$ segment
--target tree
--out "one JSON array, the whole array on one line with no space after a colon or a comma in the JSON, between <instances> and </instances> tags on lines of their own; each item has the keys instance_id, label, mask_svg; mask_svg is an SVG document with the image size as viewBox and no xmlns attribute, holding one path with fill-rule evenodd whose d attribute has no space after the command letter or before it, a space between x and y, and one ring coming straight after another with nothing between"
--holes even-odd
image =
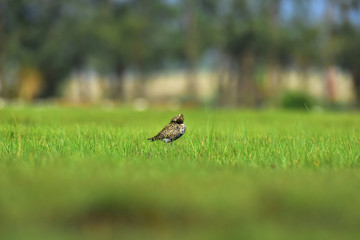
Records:
<instances>
[{"instance_id":1,"label":"tree","mask_svg":"<svg viewBox=\"0 0 360 240\"><path fill-rule=\"evenodd\" d=\"M360 107L360 44L359 46L360 38L360 30L359 23L353 22L350 18L351 13L355 11L359 17L360 13L360 2L352 0L345 0L338 2L334 2L340 10L341 21L338 25L334 27L333 37L337 40L334 41L339 41L341 46L338 53L336 55L336 62L341 66L351 72L354 88L356 99L356 103L357 107Z\"/></svg>"}]
</instances>

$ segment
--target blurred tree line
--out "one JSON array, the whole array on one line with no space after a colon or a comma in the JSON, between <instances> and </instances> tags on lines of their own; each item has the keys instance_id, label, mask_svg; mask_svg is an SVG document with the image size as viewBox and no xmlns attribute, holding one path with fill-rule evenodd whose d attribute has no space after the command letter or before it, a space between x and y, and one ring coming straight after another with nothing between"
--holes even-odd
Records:
<instances>
[{"instance_id":1,"label":"blurred tree line","mask_svg":"<svg viewBox=\"0 0 360 240\"><path fill-rule=\"evenodd\" d=\"M0 97L10 98L15 97L12 82L6 78L10 69L18 69L17 74L29 74L38 80L32 82L45 85L36 96L42 98L55 97L60 84L72 71L89 67L106 74L110 73L116 76L111 98L122 99L124 91L124 75L129 69L138 73L137 84L138 88L137 97L145 95L142 87L148 73L174 65L188 70L188 87L190 95L194 94L197 69L201 60L210 52L216 52L218 67L229 70L231 84L220 84L217 98L220 105L227 105L230 101L228 97L230 89L236 91L235 104L254 105L261 104L268 93L264 91L262 74L265 70L275 75L280 69L294 66L302 70L305 79L309 69L314 67L328 69L338 66L351 73L358 106L360 106L360 1L356 0L223 0L84 0L0 0ZM316 3L324 6L320 16L312 16ZM271 86L267 91L272 92Z\"/></svg>"}]
</instances>

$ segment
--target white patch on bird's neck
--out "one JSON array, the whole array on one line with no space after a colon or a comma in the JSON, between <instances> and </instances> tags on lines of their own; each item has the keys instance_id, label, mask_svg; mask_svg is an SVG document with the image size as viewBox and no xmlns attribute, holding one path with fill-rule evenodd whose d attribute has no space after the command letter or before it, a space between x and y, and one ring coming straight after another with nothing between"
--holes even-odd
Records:
<instances>
[{"instance_id":1,"label":"white patch on bird's neck","mask_svg":"<svg viewBox=\"0 0 360 240\"><path fill-rule=\"evenodd\" d=\"M185 121L182 125L181 123L180 134L183 135L185 133L186 129Z\"/></svg>"}]
</instances>

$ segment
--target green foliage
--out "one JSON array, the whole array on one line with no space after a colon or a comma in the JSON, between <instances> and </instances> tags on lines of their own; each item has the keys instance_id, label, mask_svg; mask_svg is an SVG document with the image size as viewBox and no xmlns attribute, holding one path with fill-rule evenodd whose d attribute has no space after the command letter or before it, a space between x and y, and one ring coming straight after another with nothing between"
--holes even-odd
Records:
<instances>
[{"instance_id":1,"label":"green foliage","mask_svg":"<svg viewBox=\"0 0 360 240\"><path fill-rule=\"evenodd\" d=\"M183 110L187 127L186 134L171 146L161 142L147 142L147 138L162 128L175 113L166 111L134 112L128 109L64 109L53 107L21 108L12 107L0 110L0 237L6 239L82 239L86 238L97 239L124 237L128 239L160 238L183 239L233 238L280 239L298 238L320 239L354 239L360 233L357 224L360 220L359 189L360 177L359 124L360 118L359 114L316 114L297 112L208 111L194 110Z\"/></svg>"},{"instance_id":2,"label":"green foliage","mask_svg":"<svg viewBox=\"0 0 360 240\"><path fill-rule=\"evenodd\" d=\"M183 46L175 43L181 34L172 25L179 12L164 2L154 1L149 1L139 4L135 1L50 1L43 0L11 1L0 2L0 11L3 8L7 10L4 18L0 18L0 40L4 46L4 52L0 50L0 60L7 62L15 62L19 67L30 66L39 70L44 76L46 83L43 95L47 97L55 95L60 82L64 80L72 71L89 67L104 72L117 74L120 78L127 68L134 68L140 71L147 71L162 64ZM2 66L0 61L0 72Z\"/></svg>"},{"instance_id":3,"label":"green foliage","mask_svg":"<svg viewBox=\"0 0 360 240\"><path fill-rule=\"evenodd\" d=\"M283 95L280 100L281 106L286 109L292 109L309 110L314 107L315 103L315 101L313 97L304 92L294 91L288 91L283 94Z\"/></svg>"},{"instance_id":4,"label":"green foliage","mask_svg":"<svg viewBox=\"0 0 360 240\"><path fill-rule=\"evenodd\" d=\"M137 0L119 1L92 1L70 0L57 1L39 0L3 0L0 4L0 74L7 64L14 64L18 67L27 67L36 68L43 73L46 84L44 96L54 96L59 84L71 71L89 67L107 73L115 73L120 79L126 70L131 69L145 74L161 67L172 65L194 68L207 53L215 50L221 58L217 59L219 63L230 61L230 71L238 70L254 82L252 73L258 64L279 67L292 65L299 68L320 67L336 64L351 72L358 99L360 99L359 46L359 28L354 16L360 12L360 2L355 0L333 1L325 1L322 9L324 18L312 16L315 6L308 1L283 0L259 1L238 0L228 1L205 0L187 1L158 1L154 0L142 1ZM236 81L240 81L241 76L237 76Z\"/></svg>"}]
</instances>

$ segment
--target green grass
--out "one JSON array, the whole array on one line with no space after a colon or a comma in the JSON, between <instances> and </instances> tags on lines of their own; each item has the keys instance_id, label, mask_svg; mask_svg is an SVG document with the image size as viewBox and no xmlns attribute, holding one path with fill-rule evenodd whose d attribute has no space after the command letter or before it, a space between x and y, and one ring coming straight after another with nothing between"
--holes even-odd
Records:
<instances>
[{"instance_id":1,"label":"green grass","mask_svg":"<svg viewBox=\"0 0 360 240\"><path fill-rule=\"evenodd\" d=\"M357 239L360 233L360 115L355 113L309 113L297 112L233 110L183 110L188 132L172 145L159 142L147 142L147 138L153 136L178 112L158 111L134 112L128 109L36 107L7 107L0 111L0 239L100 239L121 237L125 239L296 239Z\"/></svg>"}]
</instances>

